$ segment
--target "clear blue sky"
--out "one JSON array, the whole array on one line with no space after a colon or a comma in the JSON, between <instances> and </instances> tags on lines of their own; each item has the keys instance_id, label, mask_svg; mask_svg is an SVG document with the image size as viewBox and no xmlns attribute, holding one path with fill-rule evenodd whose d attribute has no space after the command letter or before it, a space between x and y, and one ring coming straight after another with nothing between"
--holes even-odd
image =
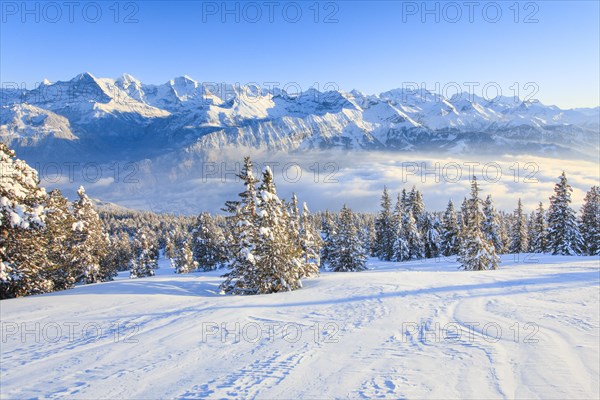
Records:
<instances>
[{"instance_id":1,"label":"clear blue sky","mask_svg":"<svg viewBox=\"0 0 600 400\"><path fill-rule=\"evenodd\" d=\"M1 82L24 82L29 86L46 78L52 81L69 79L78 73L88 71L99 77L116 77L126 72L147 83L163 83L172 78L186 74L202 82L279 82L283 84L296 81L303 90L317 81L321 86L332 81L344 90L358 89L366 93L376 93L401 86L405 82L426 82L428 89L435 90L434 82L456 82L467 91L463 82L498 83L504 94L512 95L510 87L517 81L521 89L521 98L529 92L524 87L527 82L535 82L540 91L533 97L547 104L556 104L565 108L599 105L600 38L598 1L544 1L519 3L519 22L515 23L514 1L500 2L502 14L497 23L492 23L496 11L490 2L479 2L473 11L474 22L470 22L469 9L459 0L462 16L457 19L456 10L440 1L438 12L440 22L435 21L436 14L429 14L423 23L420 11L423 2L372 2L348 1L315 3L321 11L315 24L314 1L300 2L302 15L295 24L295 7L286 1L275 1L274 22L270 23L268 1L252 2L261 9L262 16L255 23L256 9L239 2L239 23L235 14L221 15L221 2L119 2L120 12L115 23L114 1L100 2L102 15L96 23L85 21L95 19L96 9L84 0L74 9L71 22L68 8L59 1L61 15L57 17L57 10L40 2L26 3L32 12L23 14L22 2L2 2L0 34ZM133 12L136 23L123 23L124 18ZM538 23L523 23L531 13ZM323 23L330 13L337 22ZM235 11L235 1L227 5ZM481 86L474 93L481 94Z\"/></svg>"}]
</instances>

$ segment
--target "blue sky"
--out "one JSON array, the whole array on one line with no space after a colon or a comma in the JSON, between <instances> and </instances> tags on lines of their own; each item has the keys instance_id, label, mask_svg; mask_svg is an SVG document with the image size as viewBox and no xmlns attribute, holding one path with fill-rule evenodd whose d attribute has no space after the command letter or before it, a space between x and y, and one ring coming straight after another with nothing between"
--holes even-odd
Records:
<instances>
[{"instance_id":1,"label":"blue sky","mask_svg":"<svg viewBox=\"0 0 600 400\"><path fill-rule=\"evenodd\" d=\"M70 20L69 9L59 1L60 12L43 2L29 2L25 11L21 1L1 3L0 70L2 82L23 82L29 87L47 77L52 81L68 79L86 70L99 77L116 77L126 72L147 83L160 83L185 74L204 82L278 82L280 86L296 83L303 89L315 85L322 87L329 82L344 90L358 89L366 93L376 93L405 85L410 82L424 83L430 90L447 87L451 95L457 86L468 91L468 82L476 82L474 93L481 95L484 84L499 88L506 95L512 95L518 86L522 98L536 91L532 98L566 108L596 106L600 104L599 55L599 1L545 1L517 3L519 12L516 17L514 2L476 2L470 23L469 8L461 1L456 2L462 15L457 17L457 8L444 2L428 2L431 14L421 15L424 2L368 2L352 1L330 2L297 2L277 1L270 20L268 1L227 3L230 14L222 15L222 2L119 2L116 16L114 2L78 2ZM96 4L100 4L101 16L96 17ZM499 4L502 15L497 17L495 4ZM133 23L123 21L132 13ZM297 4L303 15L297 17Z\"/></svg>"}]
</instances>

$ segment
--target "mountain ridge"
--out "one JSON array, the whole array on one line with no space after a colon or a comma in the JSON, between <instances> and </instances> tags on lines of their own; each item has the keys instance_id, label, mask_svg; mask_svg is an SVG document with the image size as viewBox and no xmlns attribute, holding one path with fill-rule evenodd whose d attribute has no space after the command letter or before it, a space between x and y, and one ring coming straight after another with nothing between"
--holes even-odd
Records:
<instances>
[{"instance_id":1,"label":"mountain ridge","mask_svg":"<svg viewBox=\"0 0 600 400\"><path fill-rule=\"evenodd\" d=\"M309 90L291 94L283 90L226 84L200 83L185 75L159 85L145 84L127 73L116 79L98 78L86 71L67 81L50 82L46 80L33 90L1 89L0 139L28 159L65 158L79 157L83 160L116 161L123 159L151 159L166 151L174 153L175 159L192 154L198 159L204 159L225 148L250 148L292 152L318 149L359 151L380 150L404 152L433 151L449 154L487 151L522 152L583 157L597 156L600 125L600 107L565 110L537 102L501 97L493 101L464 92L448 98L426 90L393 89L376 95L366 95L355 89L349 92Z\"/></svg>"}]
</instances>

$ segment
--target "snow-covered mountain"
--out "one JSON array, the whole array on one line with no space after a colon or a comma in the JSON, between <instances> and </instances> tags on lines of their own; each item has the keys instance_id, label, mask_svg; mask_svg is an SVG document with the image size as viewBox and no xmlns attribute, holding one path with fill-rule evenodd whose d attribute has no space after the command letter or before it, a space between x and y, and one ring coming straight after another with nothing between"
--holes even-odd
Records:
<instances>
[{"instance_id":1,"label":"snow-covered mountain","mask_svg":"<svg viewBox=\"0 0 600 400\"><path fill-rule=\"evenodd\" d=\"M600 108L563 110L557 107L503 97L492 102L465 93L448 99L427 91L392 90L376 95L366 95L357 91L350 92L309 90L297 95L289 95L283 91L198 82L187 76L179 77L161 85L145 84L127 74L115 79L96 78L91 73L83 73L68 81L51 82L45 81L33 90L1 89L2 105L0 112L0 139L16 150L20 156L30 160L56 160L108 161L153 159L168 154L171 159L204 159L226 148L248 147L258 149L293 151L321 149L416 151L435 151L439 153L521 153L594 157L598 155Z\"/></svg>"}]
</instances>

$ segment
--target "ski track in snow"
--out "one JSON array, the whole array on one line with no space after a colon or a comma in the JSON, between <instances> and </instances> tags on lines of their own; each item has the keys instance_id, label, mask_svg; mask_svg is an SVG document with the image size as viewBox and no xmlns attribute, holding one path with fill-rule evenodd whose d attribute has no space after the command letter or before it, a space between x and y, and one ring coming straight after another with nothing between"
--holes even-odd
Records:
<instances>
[{"instance_id":1,"label":"ski track in snow","mask_svg":"<svg viewBox=\"0 0 600 400\"><path fill-rule=\"evenodd\" d=\"M538 263L526 263L505 255L499 271L465 272L456 270L456 263L429 260L404 263L369 262L370 271L355 273L324 273L319 277L305 280L303 289L289 293L250 297L218 296L219 272L176 276L162 260L159 276L137 280L119 279L114 282L83 286L69 291L0 302L2 333L0 398L16 398L320 398L599 398L599 297L600 273L598 257L572 257L538 256ZM8 324L24 324L30 330L39 322L41 329L53 323L63 326L61 340L48 341L31 333L22 336L9 333ZM76 334L69 340L64 324L69 322L102 326L101 338ZM259 338L236 337L234 325L265 328ZM218 328L216 335L205 335L204 323ZM232 332L222 337L221 323ZM440 333L436 326L453 328Z\"/></svg>"}]
</instances>

